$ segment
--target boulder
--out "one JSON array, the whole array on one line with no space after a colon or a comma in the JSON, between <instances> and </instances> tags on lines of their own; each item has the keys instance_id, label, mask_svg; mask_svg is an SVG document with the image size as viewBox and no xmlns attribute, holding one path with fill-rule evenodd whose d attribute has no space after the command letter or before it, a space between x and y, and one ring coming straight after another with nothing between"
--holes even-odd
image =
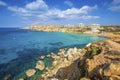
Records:
<instances>
[{"instance_id":1,"label":"boulder","mask_svg":"<svg viewBox=\"0 0 120 80\"><path fill-rule=\"evenodd\" d=\"M59 69L55 75L55 79L56 78L59 80L66 80L64 79L69 80L79 80L81 75L81 73L78 67L77 68L77 63L74 63L68 66L63 68L59 68Z\"/></svg>"},{"instance_id":2,"label":"boulder","mask_svg":"<svg viewBox=\"0 0 120 80\"><path fill-rule=\"evenodd\" d=\"M111 62L110 65L105 68L103 72L104 72L104 76L119 75L120 75L120 61L115 61L117 62Z\"/></svg>"},{"instance_id":3,"label":"boulder","mask_svg":"<svg viewBox=\"0 0 120 80\"><path fill-rule=\"evenodd\" d=\"M36 67L35 68L39 70L43 70L45 67L44 63L42 61L38 61L36 64Z\"/></svg>"},{"instance_id":4,"label":"boulder","mask_svg":"<svg viewBox=\"0 0 120 80\"><path fill-rule=\"evenodd\" d=\"M26 72L27 77L29 77L33 76L36 72L36 70L34 69L30 69L26 71Z\"/></svg>"},{"instance_id":5,"label":"boulder","mask_svg":"<svg viewBox=\"0 0 120 80\"><path fill-rule=\"evenodd\" d=\"M44 59L46 57L44 56L40 56L40 59Z\"/></svg>"},{"instance_id":6,"label":"boulder","mask_svg":"<svg viewBox=\"0 0 120 80\"><path fill-rule=\"evenodd\" d=\"M52 63L52 66L56 66L58 62L59 61L54 60Z\"/></svg>"},{"instance_id":7,"label":"boulder","mask_svg":"<svg viewBox=\"0 0 120 80\"><path fill-rule=\"evenodd\" d=\"M114 75L113 75L108 79L111 80L120 80L120 76Z\"/></svg>"},{"instance_id":8,"label":"boulder","mask_svg":"<svg viewBox=\"0 0 120 80\"><path fill-rule=\"evenodd\" d=\"M47 55L45 56L49 58L52 56L49 54Z\"/></svg>"}]
</instances>

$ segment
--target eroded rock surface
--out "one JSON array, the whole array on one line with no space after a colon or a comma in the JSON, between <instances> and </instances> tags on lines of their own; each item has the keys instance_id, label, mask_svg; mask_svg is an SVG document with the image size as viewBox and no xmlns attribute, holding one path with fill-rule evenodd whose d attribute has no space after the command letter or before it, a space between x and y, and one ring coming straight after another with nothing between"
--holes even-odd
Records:
<instances>
[{"instance_id":1,"label":"eroded rock surface","mask_svg":"<svg viewBox=\"0 0 120 80\"><path fill-rule=\"evenodd\" d=\"M45 67L43 62L42 61L38 61L36 64L36 69L43 70L45 68L45 73L41 75L41 80L120 80L120 44L114 42L110 40L105 40L107 41L96 42L98 43L89 44L84 48L83 49L71 48L67 50L68 49L59 49L61 50L57 53L59 54L50 53L52 54L46 56L53 58L52 66L46 68Z\"/></svg>"},{"instance_id":2,"label":"eroded rock surface","mask_svg":"<svg viewBox=\"0 0 120 80\"><path fill-rule=\"evenodd\" d=\"M30 69L26 71L26 72L27 77L29 77L33 76L36 72L36 70L34 69Z\"/></svg>"},{"instance_id":3,"label":"eroded rock surface","mask_svg":"<svg viewBox=\"0 0 120 80\"><path fill-rule=\"evenodd\" d=\"M35 68L39 70L43 70L45 67L44 63L42 61L38 61L36 64L36 67Z\"/></svg>"}]
</instances>

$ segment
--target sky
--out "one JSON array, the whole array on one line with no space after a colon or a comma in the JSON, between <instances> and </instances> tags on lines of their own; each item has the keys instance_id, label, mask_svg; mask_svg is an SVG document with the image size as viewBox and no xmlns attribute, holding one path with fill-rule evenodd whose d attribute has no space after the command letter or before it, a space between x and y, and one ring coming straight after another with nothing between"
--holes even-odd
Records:
<instances>
[{"instance_id":1,"label":"sky","mask_svg":"<svg viewBox=\"0 0 120 80\"><path fill-rule=\"evenodd\" d=\"M0 0L0 27L23 27L33 25L38 25L36 24L43 25L61 25L72 24L72 25L80 23L89 24L93 24L110 25L120 25L120 0Z\"/></svg>"}]
</instances>

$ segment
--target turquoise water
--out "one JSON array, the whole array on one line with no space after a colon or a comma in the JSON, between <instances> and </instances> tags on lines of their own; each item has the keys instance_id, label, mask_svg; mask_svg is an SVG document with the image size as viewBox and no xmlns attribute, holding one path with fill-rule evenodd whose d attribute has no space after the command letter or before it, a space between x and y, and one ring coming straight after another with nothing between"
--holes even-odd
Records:
<instances>
[{"instance_id":1,"label":"turquoise water","mask_svg":"<svg viewBox=\"0 0 120 80\"><path fill-rule=\"evenodd\" d=\"M56 52L61 48L66 48L75 47L82 48L87 44L93 42L95 42L106 39L107 38L102 37L90 36L91 35L75 34L66 33L54 32L42 32L27 30L14 29L13 27L12 29L6 28L7 29L0 28L0 80L4 77L8 75L11 75L10 79L15 79L16 76L24 74L26 69L32 68L36 65L34 63L38 60L40 55L46 55L50 53L51 52ZM51 59L47 59L48 61ZM49 62L48 63L49 65Z\"/></svg>"}]
</instances>

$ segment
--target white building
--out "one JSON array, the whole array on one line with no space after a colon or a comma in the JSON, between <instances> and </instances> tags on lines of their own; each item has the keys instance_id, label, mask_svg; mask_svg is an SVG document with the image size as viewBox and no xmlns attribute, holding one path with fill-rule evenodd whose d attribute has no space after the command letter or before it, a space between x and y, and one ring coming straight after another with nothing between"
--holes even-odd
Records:
<instances>
[{"instance_id":1,"label":"white building","mask_svg":"<svg viewBox=\"0 0 120 80\"><path fill-rule=\"evenodd\" d=\"M79 22L78 27L85 27L85 24L81 23L80 24Z\"/></svg>"},{"instance_id":2,"label":"white building","mask_svg":"<svg viewBox=\"0 0 120 80\"><path fill-rule=\"evenodd\" d=\"M92 24L88 26L90 27L92 32L97 33L95 32L99 32L100 26L100 24Z\"/></svg>"}]
</instances>

